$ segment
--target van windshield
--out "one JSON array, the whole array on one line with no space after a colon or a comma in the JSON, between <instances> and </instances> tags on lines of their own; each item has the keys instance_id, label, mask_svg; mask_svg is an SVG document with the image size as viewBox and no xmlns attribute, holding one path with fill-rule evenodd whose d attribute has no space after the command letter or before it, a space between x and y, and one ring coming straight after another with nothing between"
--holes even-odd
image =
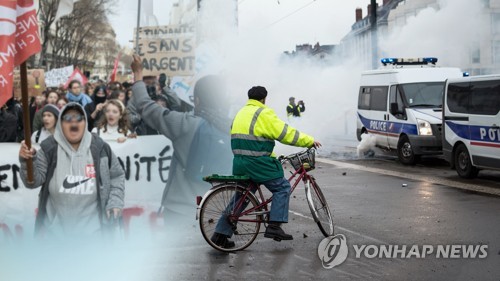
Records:
<instances>
[{"instance_id":1,"label":"van windshield","mask_svg":"<svg viewBox=\"0 0 500 281\"><path fill-rule=\"evenodd\" d=\"M406 99L406 102L409 107L435 107L442 108L442 97L443 97L445 82L429 82L427 83L420 83L402 84L398 85L399 91L403 93L403 95Z\"/></svg>"}]
</instances>

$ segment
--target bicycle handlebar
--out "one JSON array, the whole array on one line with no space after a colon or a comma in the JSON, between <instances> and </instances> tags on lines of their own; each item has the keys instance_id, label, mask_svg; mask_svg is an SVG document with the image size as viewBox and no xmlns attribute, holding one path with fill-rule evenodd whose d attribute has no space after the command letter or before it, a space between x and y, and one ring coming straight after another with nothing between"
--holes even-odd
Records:
<instances>
[{"instance_id":1,"label":"bicycle handlebar","mask_svg":"<svg viewBox=\"0 0 500 281\"><path fill-rule=\"evenodd\" d=\"M294 157L298 154L301 154L305 152L308 153L312 150L316 150L315 146L307 149L296 153L290 154L286 156L285 155L281 155L276 159L282 163L287 160Z\"/></svg>"}]
</instances>

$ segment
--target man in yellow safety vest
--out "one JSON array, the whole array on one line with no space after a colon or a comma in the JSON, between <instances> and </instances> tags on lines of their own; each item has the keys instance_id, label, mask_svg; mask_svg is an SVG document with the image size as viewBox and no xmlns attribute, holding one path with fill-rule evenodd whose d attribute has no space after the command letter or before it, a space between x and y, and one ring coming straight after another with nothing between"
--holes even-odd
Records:
<instances>
[{"instance_id":1,"label":"man in yellow safety vest","mask_svg":"<svg viewBox=\"0 0 500 281\"><path fill-rule=\"evenodd\" d=\"M273 153L276 139L284 144L301 147L321 147L320 143L310 136L300 132L279 119L274 110L265 105L268 90L261 86L254 86L248 92L249 101L237 114L233 121L231 132L231 145L234 156L233 163L233 175L248 175L252 181L266 186L273 194L273 199L270 212L269 223L264 236L277 240L293 240L292 235L286 234L280 225L288 222L288 211L291 186L284 176L283 168ZM221 218L216 228L211 240L218 245L227 248L231 248L235 246L234 242L228 239L232 236L233 231L227 219Z\"/></svg>"}]
</instances>

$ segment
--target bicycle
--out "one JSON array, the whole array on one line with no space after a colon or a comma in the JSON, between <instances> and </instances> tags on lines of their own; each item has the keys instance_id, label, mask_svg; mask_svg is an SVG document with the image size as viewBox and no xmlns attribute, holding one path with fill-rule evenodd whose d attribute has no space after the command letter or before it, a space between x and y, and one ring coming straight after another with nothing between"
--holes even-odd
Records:
<instances>
[{"instance_id":1,"label":"bicycle","mask_svg":"<svg viewBox=\"0 0 500 281\"><path fill-rule=\"evenodd\" d=\"M229 176L211 175L203 179L212 184L212 188L202 197L197 196L197 218L200 223L200 229L205 240L215 249L226 252L232 252L242 250L251 245L258 235L262 223L267 224L270 211L269 205L272 201L272 196L266 199L260 186L245 176ZM294 169L292 176L288 179L291 184L294 179L290 194L294 191L300 181L304 182L307 201L314 220L325 237L332 236L334 231L333 219L326 200L314 177L307 173L315 168L315 149L309 149L301 152L278 158L283 166L288 161ZM224 213L234 232L232 238L235 244L234 248L225 248L217 245L210 239L220 218Z\"/></svg>"}]
</instances>

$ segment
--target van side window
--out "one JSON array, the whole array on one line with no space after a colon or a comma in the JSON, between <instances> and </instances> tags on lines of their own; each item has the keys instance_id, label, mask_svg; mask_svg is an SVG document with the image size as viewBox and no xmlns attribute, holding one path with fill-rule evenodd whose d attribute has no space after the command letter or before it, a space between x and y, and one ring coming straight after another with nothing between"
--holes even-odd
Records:
<instances>
[{"instance_id":1,"label":"van side window","mask_svg":"<svg viewBox=\"0 0 500 281\"><path fill-rule=\"evenodd\" d=\"M398 88L397 85L392 85L390 91L390 104L397 104L397 110L396 112L392 112L392 108L390 107L391 111L391 115L392 113L396 118L401 119L406 119L405 108L404 102L402 98L401 93L399 90L399 86Z\"/></svg>"},{"instance_id":2,"label":"van side window","mask_svg":"<svg viewBox=\"0 0 500 281\"><path fill-rule=\"evenodd\" d=\"M470 87L468 82L466 83L456 83L448 85L448 90L447 103L448 107L451 112L460 113L469 113L470 91Z\"/></svg>"},{"instance_id":3,"label":"van side window","mask_svg":"<svg viewBox=\"0 0 500 281\"><path fill-rule=\"evenodd\" d=\"M371 95L370 108L371 110L380 111L387 111L387 101L388 87L372 87L371 90Z\"/></svg>"},{"instance_id":4,"label":"van side window","mask_svg":"<svg viewBox=\"0 0 500 281\"><path fill-rule=\"evenodd\" d=\"M369 110L370 108L370 88L366 87L361 87L360 90L358 104L358 109L362 109Z\"/></svg>"},{"instance_id":5,"label":"van side window","mask_svg":"<svg viewBox=\"0 0 500 281\"><path fill-rule=\"evenodd\" d=\"M358 109L370 110L381 111L387 111L387 95L388 87L382 86L372 86L370 87L361 87L360 90L358 102Z\"/></svg>"},{"instance_id":6,"label":"van side window","mask_svg":"<svg viewBox=\"0 0 500 281\"><path fill-rule=\"evenodd\" d=\"M470 112L471 114L490 115L497 115L500 110L500 80L493 80L491 81L482 81L472 82L471 84L472 96L471 94Z\"/></svg>"}]
</instances>

